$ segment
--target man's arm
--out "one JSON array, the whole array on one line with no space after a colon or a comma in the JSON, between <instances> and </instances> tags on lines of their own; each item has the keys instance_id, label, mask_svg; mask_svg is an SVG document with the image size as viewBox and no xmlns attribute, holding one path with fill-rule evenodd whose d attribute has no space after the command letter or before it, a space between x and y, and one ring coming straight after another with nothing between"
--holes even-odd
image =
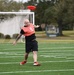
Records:
<instances>
[{"instance_id":1,"label":"man's arm","mask_svg":"<svg viewBox=\"0 0 74 75\"><path fill-rule=\"evenodd\" d=\"M35 28L38 28L40 26L38 25L34 25Z\"/></svg>"},{"instance_id":2,"label":"man's arm","mask_svg":"<svg viewBox=\"0 0 74 75\"><path fill-rule=\"evenodd\" d=\"M16 44L18 40L19 40L22 35L23 34L19 34L16 39L13 43L14 44Z\"/></svg>"},{"instance_id":3,"label":"man's arm","mask_svg":"<svg viewBox=\"0 0 74 75\"><path fill-rule=\"evenodd\" d=\"M23 34L19 34L16 39L16 42L19 40L22 35Z\"/></svg>"}]
</instances>

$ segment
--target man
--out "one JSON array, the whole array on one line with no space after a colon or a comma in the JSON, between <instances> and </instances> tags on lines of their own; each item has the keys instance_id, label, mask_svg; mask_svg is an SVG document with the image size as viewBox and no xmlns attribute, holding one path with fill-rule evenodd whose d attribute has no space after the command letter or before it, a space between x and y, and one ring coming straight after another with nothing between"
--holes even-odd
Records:
<instances>
[{"instance_id":1,"label":"man","mask_svg":"<svg viewBox=\"0 0 74 75\"><path fill-rule=\"evenodd\" d=\"M28 57L29 53L32 52L33 52L33 54L34 64L32 65L36 66L40 66L40 65L37 60L37 56L38 46L38 42L36 40L35 31L34 26L36 28L40 27L38 25L36 26L31 23L30 23L28 19L25 19L24 24L25 24L23 28L22 26L20 33L16 39L13 43L14 44L16 44L20 37L23 35L25 36L25 47L26 47L25 60L21 62L20 61L20 65L22 65L26 64Z\"/></svg>"}]
</instances>

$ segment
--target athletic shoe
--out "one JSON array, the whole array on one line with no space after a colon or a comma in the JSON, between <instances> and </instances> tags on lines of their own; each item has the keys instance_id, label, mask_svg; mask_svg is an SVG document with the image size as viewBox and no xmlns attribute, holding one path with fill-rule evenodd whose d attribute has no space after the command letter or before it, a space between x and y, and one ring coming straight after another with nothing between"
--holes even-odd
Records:
<instances>
[{"instance_id":1,"label":"athletic shoe","mask_svg":"<svg viewBox=\"0 0 74 75\"><path fill-rule=\"evenodd\" d=\"M26 64L27 61L24 61L20 62L20 65L22 65Z\"/></svg>"},{"instance_id":2,"label":"athletic shoe","mask_svg":"<svg viewBox=\"0 0 74 75\"><path fill-rule=\"evenodd\" d=\"M35 63L32 65L36 66L40 66L41 65L37 62L33 62Z\"/></svg>"}]
</instances>

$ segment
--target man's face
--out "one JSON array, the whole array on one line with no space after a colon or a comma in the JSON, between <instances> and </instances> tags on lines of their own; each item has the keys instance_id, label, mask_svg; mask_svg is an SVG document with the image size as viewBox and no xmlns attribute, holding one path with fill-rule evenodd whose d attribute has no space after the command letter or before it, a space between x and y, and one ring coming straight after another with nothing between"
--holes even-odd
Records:
<instances>
[{"instance_id":1,"label":"man's face","mask_svg":"<svg viewBox=\"0 0 74 75\"><path fill-rule=\"evenodd\" d=\"M30 24L30 22L28 21L26 21L24 22L25 26L29 26Z\"/></svg>"}]
</instances>

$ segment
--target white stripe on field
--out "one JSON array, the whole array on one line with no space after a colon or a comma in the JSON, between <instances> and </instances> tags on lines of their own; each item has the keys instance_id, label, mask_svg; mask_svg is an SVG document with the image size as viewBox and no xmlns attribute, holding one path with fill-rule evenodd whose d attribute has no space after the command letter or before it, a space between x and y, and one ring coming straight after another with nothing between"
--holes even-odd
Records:
<instances>
[{"instance_id":1,"label":"white stripe on field","mask_svg":"<svg viewBox=\"0 0 74 75\"><path fill-rule=\"evenodd\" d=\"M74 54L72 54L66 53L68 54L62 53L64 54L58 53L57 54L55 53L50 54L52 53L42 53L42 55L40 54L41 57L48 58L46 57L52 58L50 57L57 58L62 58L69 59L67 58L72 59L74 59ZM3 54L6 56L0 56L0 58L12 58L17 57L15 58L22 57L24 56L24 54L15 54L11 53L13 54ZM28 56L32 56L32 54L31 54ZM7 57L7 55L8 55L8 56ZM9 57L9 55L10 55L10 56ZM69 58L69 56L70 56L70 57Z\"/></svg>"},{"instance_id":2,"label":"white stripe on field","mask_svg":"<svg viewBox=\"0 0 74 75\"><path fill-rule=\"evenodd\" d=\"M74 47L51 47L47 48L38 48L41 49L70 49L74 48Z\"/></svg>"},{"instance_id":3,"label":"white stripe on field","mask_svg":"<svg viewBox=\"0 0 74 75\"><path fill-rule=\"evenodd\" d=\"M56 63L61 62L59 63L66 62L74 62L74 60L64 60L62 61L40 61L40 63ZM21 62L1 62L0 65L1 65L4 64L2 65L11 64L19 64ZM29 63L34 63L32 62L26 62Z\"/></svg>"},{"instance_id":4,"label":"white stripe on field","mask_svg":"<svg viewBox=\"0 0 74 75\"><path fill-rule=\"evenodd\" d=\"M25 53L17 52L0 52L0 54L8 55L23 55ZM21 54L19 54L19 53L20 53Z\"/></svg>"},{"instance_id":5,"label":"white stripe on field","mask_svg":"<svg viewBox=\"0 0 74 75\"><path fill-rule=\"evenodd\" d=\"M42 57L47 57L45 58L49 57L60 58L70 58L67 56L72 56L72 60L74 58L74 54L72 53L60 53L62 52L58 53L51 53L48 51L47 53L43 53L39 55ZM23 57L24 55L25 54L20 54L17 52L0 52L0 54L4 54L1 56L0 57L1 58L8 58L19 57ZM32 56L32 54L29 55ZM3 57L3 55L4 55L4 56ZM10 56L9 57L9 55L10 55Z\"/></svg>"},{"instance_id":6,"label":"white stripe on field","mask_svg":"<svg viewBox=\"0 0 74 75\"><path fill-rule=\"evenodd\" d=\"M41 50L38 52L48 52L46 53L51 52L74 52L74 50L51 50L41 51Z\"/></svg>"},{"instance_id":7,"label":"white stripe on field","mask_svg":"<svg viewBox=\"0 0 74 75\"><path fill-rule=\"evenodd\" d=\"M60 55L49 55L51 56L47 55L40 55L41 57L48 58L46 57L52 58L50 57L57 58L62 58L69 59L67 58L71 59L74 59L74 57L74 55L62 55L64 56ZM19 56L7 56L3 57L5 56L0 56L0 58L14 58L15 57L16 58L25 56L23 55ZM66 57L68 56L73 56L73 57ZM33 55L28 55L31 56Z\"/></svg>"},{"instance_id":8,"label":"white stripe on field","mask_svg":"<svg viewBox=\"0 0 74 75\"><path fill-rule=\"evenodd\" d=\"M23 48L11 48L13 49L7 48L9 49L0 49L3 50L16 50L25 49Z\"/></svg>"},{"instance_id":9,"label":"white stripe on field","mask_svg":"<svg viewBox=\"0 0 74 75\"><path fill-rule=\"evenodd\" d=\"M57 50L49 51L51 50L47 51L38 51L44 53L48 53L53 52L51 53L57 52L55 54L59 52L60 54L62 51L63 55L65 52L70 53L72 52L73 54L74 50ZM0 54L13 55L22 55L24 53L22 52L16 52L12 51L14 52L0 52Z\"/></svg>"},{"instance_id":10,"label":"white stripe on field","mask_svg":"<svg viewBox=\"0 0 74 75\"><path fill-rule=\"evenodd\" d=\"M57 55L56 54L62 54L60 55L64 54L63 55L65 54L66 56L66 52L68 56L68 54L72 55L74 54L72 54L74 50L67 50L69 51L64 50L62 51L60 50L56 51L58 50L52 51L48 50L50 51L38 51L44 55L45 54L49 54L49 53L53 54ZM25 53L21 52L0 52L0 54L11 55L23 55ZM51 53L51 52L52 52L53 53ZM60 53L58 53L58 52L59 52Z\"/></svg>"},{"instance_id":11,"label":"white stripe on field","mask_svg":"<svg viewBox=\"0 0 74 75\"><path fill-rule=\"evenodd\" d=\"M22 56L8 56L2 57L4 56L0 56L0 58L15 58L24 57Z\"/></svg>"},{"instance_id":12,"label":"white stripe on field","mask_svg":"<svg viewBox=\"0 0 74 75\"><path fill-rule=\"evenodd\" d=\"M74 48L74 47L51 47L47 48L38 48L41 49L63 49L70 48L68 49ZM9 49L10 48L6 49L0 49L1 50L16 50L25 49L23 48L15 48Z\"/></svg>"},{"instance_id":13,"label":"white stripe on field","mask_svg":"<svg viewBox=\"0 0 74 75\"><path fill-rule=\"evenodd\" d=\"M47 57L45 58L49 57L60 58L71 58L66 56L72 56L72 58L74 58L74 54L62 54L58 53L60 54L55 54L55 53L47 55L49 54L47 53L43 55L39 55L42 57Z\"/></svg>"},{"instance_id":14,"label":"white stripe on field","mask_svg":"<svg viewBox=\"0 0 74 75\"><path fill-rule=\"evenodd\" d=\"M66 72L71 71L69 72L73 71L74 73L74 69L61 69L59 70L39 70L31 71L33 70L27 71L17 71L5 72L0 72L0 74L11 74L14 73L12 74L17 73L33 73L38 72L36 73L41 72Z\"/></svg>"}]
</instances>

